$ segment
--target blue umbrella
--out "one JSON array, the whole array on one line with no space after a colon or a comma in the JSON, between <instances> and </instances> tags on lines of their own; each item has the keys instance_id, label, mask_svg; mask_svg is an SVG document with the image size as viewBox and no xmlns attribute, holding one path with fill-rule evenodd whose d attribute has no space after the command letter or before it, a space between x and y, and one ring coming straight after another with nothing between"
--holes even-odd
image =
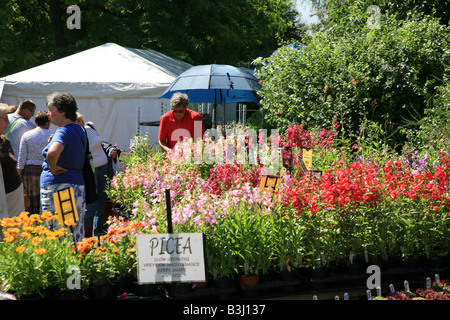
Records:
<instances>
[{"instance_id":1,"label":"blue umbrella","mask_svg":"<svg viewBox=\"0 0 450 320\"><path fill-rule=\"evenodd\" d=\"M186 93L191 102L196 102L221 103L248 102L259 102L255 92L261 88L261 86L251 72L241 68L237 68L229 65L224 65L213 64L209 65L201 65L192 67L178 76L165 91L160 98L166 98L170 99L174 92L179 92Z\"/></svg>"}]
</instances>

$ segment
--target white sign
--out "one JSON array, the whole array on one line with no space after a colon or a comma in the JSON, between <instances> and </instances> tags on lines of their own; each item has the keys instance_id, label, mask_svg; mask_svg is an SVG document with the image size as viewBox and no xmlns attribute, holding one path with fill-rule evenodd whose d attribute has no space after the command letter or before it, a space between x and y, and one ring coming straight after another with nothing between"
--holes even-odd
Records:
<instances>
[{"instance_id":1,"label":"white sign","mask_svg":"<svg viewBox=\"0 0 450 320\"><path fill-rule=\"evenodd\" d=\"M201 233L182 233L178 234L160 234L138 235L137 238L138 283L144 283L187 282L198 282L206 280L204 252L204 235Z\"/></svg>"}]
</instances>

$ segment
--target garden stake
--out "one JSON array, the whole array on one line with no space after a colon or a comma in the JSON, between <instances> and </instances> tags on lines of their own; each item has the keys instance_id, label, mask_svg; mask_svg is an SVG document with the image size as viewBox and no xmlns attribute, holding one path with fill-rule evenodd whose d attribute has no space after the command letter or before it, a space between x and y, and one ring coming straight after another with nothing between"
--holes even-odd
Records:
<instances>
[{"instance_id":1,"label":"garden stake","mask_svg":"<svg viewBox=\"0 0 450 320\"><path fill-rule=\"evenodd\" d=\"M409 282L406 280L405 279L404 284L405 292L410 292Z\"/></svg>"},{"instance_id":2,"label":"garden stake","mask_svg":"<svg viewBox=\"0 0 450 320\"><path fill-rule=\"evenodd\" d=\"M171 212L170 192L170 189L165 189L166 199L167 214L168 232L169 234L173 233L172 221Z\"/></svg>"},{"instance_id":3,"label":"garden stake","mask_svg":"<svg viewBox=\"0 0 450 320\"><path fill-rule=\"evenodd\" d=\"M389 289L391 293L391 294L395 294L395 289L393 284L391 284L389 285Z\"/></svg>"},{"instance_id":4,"label":"garden stake","mask_svg":"<svg viewBox=\"0 0 450 320\"><path fill-rule=\"evenodd\" d=\"M429 289L431 289L431 279L432 278L428 277L426 279L426 287L427 291Z\"/></svg>"},{"instance_id":5,"label":"garden stake","mask_svg":"<svg viewBox=\"0 0 450 320\"><path fill-rule=\"evenodd\" d=\"M168 229L168 233L171 234L173 233L172 221L171 210L170 189L165 189L166 200L167 216ZM173 282L172 282L168 284L163 284L164 292L165 297L171 300L173 299L173 295L175 287L174 286Z\"/></svg>"}]
</instances>

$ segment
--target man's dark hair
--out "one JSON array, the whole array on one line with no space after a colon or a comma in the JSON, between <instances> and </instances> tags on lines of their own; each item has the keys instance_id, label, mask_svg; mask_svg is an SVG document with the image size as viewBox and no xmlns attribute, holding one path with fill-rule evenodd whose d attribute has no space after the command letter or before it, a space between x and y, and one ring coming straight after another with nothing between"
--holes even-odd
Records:
<instances>
[{"instance_id":1,"label":"man's dark hair","mask_svg":"<svg viewBox=\"0 0 450 320\"><path fill-rule=\"evenodd\" d=\"M37 126L41 127L45 125L50 121L48 116L48 112L44 111L39 111L35 116L35 122Z\"/></svg>"},{"instance_id":2,"label":"man's dark hair","mask_svg":"<svg viewBox=\"0 0 450 320\"><path fill-rule=\"evenodd\" d=\"M35 108L36 110L36 105L31 100L27 99L23 100L22 100L19 105L18 108L19 112L21 110L27 109L34 112Z\"/></svg>"}]
</instances>

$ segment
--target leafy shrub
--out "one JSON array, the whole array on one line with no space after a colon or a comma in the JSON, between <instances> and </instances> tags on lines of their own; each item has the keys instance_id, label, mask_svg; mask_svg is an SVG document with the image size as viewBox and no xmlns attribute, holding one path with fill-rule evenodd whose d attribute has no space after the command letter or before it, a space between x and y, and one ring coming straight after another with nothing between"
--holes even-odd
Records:
<instances>
[{"instance_id":1,"label":"leafy shrub","mask_svg":"<svg viewBox=\"0 0 450 320\"><path fill-rule=\"evenodd\" d=\"M333 24L328 28L313 34L307 41L307 45L297 50L289 48L281 48L269 58L262 61L255 74L262 79L261 102L266 121L273 127L286 130L291 123L306 123L311 127L328 127L335 118L346 128L352 132L357 132L363 119L374 121L389 135L393 135L392 145L405 140L398 128L408 120L422 118L428 102L448 77L450 63L449 36L448 27L441 25L436 18L411 14L404 20L397 20L391 15L382 15L381 28L368 27L367 20L370 16L363 10L349 12L347 17Z\"/></svg>"}]
</instances>

